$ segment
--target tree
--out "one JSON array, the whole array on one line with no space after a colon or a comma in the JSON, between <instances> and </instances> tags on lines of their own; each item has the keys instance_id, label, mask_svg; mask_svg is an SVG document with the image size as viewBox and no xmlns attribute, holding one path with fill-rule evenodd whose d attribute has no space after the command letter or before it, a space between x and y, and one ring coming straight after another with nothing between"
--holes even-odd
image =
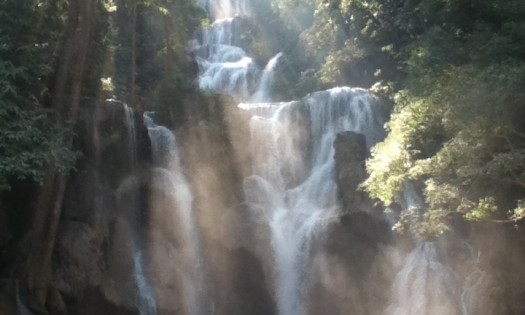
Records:
<instances>
[{"instance_id":1,"label":"tree","mask_svg":"<svg viewBox=\"0 0 525 315\"><path fill-rule=\"evenodd\" d=\"M90 44L95 35L97 22L103 5L97 0L70 0L68 4L67 19L56 70L51 102L51 109L57 113L54 123L57 128L63 128L68 125L74 125L77 121L83 88L88 70L87 63L90 51ZM45 171L39 195L32 226L31 248L27 262L27 284L31 297L32 307L38 310L45 310L51 278L51 259L55 242L56 232L60 218L63 199L67 182L67 174L53 164L47 164L43 167ZM70 136L63 146L68 149L72 149L72 138Z\"/></svg>"},{"instance_id":2,"label":"tree","mask_svg":"<svg viewBox=\"0 0 525 315\"><path fill-rule=\"evenodd\" d=\"M377 145L368 164L369 177L364 186L373 196L388 205L398 202L405 182L410 180L420 182L431 214L441 213L442 220L447 213L458 212L473 220L505 217L511 208L521 209L519 200L525 197L523 152L525 148L525 126L521 118L524 114L523 93L521 86L525 83L525 69L523 61L525 39L520 31L525 27L525 5L519 1L475 2L455 0L441 3L437 1L421 1L417 6L439 9L447 14L428 16L423 27L409 40L399 55L405 64L406 78L403 91L397 94L394 112L388 125L390 132L384 142Z\"/></svg>"},{"instance_id":3,"label":"tree","mask_svg":"<svg viewBox=\"0 0 525 315\"><path fill-rule=\"evenodd\" d=\"M197 28L205 17L205 13L190 0L139 0L132 2L120 0L116 2L116 11L113 18L116 31L114 42L116 47L115 62L115 79L118 96L125 100L131 101L136 109L143 110L146 103L152 107L167 113L166 117L172 116L169 112L175 99L185 90L191 89L195 86L193 80L196 73L192 73L187 43L192 38Z\"/></svg>"},{"instance_id":4,"label":"tree","mask_svg":"<svg viewBox=\"0 0 525 315\"><path fill-rule=\"evenodd\" d=\"M70 167L74 159L74 153L63 145L68 134L67 129L59 128L52 123L57 113L48 107L49 93L48 86L52 75L58 47L60 28L60 12L56 0L41 5L36 1L24 1L2 1L0 11L0 81L1 87L0 92L0 190L9 190L14 180L31 179L41 183L44 176L44 166L49 164L63 170ZM48 15L51 10L57 15L52 18Z\"/></svg>"}]
</instances>

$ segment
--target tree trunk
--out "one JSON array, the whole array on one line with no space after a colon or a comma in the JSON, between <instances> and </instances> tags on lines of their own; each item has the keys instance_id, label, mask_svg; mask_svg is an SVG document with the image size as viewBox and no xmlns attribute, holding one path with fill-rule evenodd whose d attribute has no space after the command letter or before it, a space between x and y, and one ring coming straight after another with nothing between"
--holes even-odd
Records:
<instances>
[{"instance_id":1,"label":"tree trunk","mask_svg":"<svg viewBox=\"0 0 525 315\"><path fill-rule=\"evenodd\" d=\"M58 66L52 101L53 107L58 112L57 124L62 127L69 123L74 124L77 120L82 86L89 46L98 12L98 0L69 0L68 16L61 55ZM26 266L27 283L31 300L31 307L40 312L45 312L50 287L52 279L52 254L54 249L56 236L61 214L68 176L59 172L55 167L49 165L40 191L32 225L31 246ZM73 145L71 139L69 145Z\"/></svg>"},{"instance_id":2,"label":"tree trunk","mask_svg":"<svg viewBox=\"0 0 525 315\"><path fill-rule=\"evenodd\" d=\"M97 1L92 0L83 2L83 9L79 17L82 23L75 39L76 56L71 79L72 84L71 91L71 98L69 114L69 118L72 123L76 122L78 116L78 112L80 104L82 81L86 67L86 62L94 26L96 19Z\"/></svg>"},{"instance_id":3,"label":"tree trunk","mask_svg":"<svg viewBox=\"0 0 525 315\"><path fill-rule=\"evenodd\" d=\"M163 15L163 21L164 31L166 50L165 63L165 67L168 71L170 74L173 69L173 60L175 60L173 51L172 46L171 38L171 34L170 30L174 28L173 27L170 22L170 16L166 15Z\"/></svg>"},{"instance_id":4,"label":"tree trunk","mask_svg":"<svg viewBox=\"0 0 525 315\"><path fill-rule=\"evenodd\" d=\"M52 254L55 242L56 231L58 226L67 179L65 175L59 174L54 168L48 168L44 183L41 189L33 224L31 248L29 254L27 275L28 287L31 297L31 308L41 312L45 309L49 285L51 280L51 262Z\"/></svg>"},{"instance_id":5,"label":"tree trunk","mask_svg":"<svg viewBox=\"0 0 525 315\"><path fill-rule=\"evenodd\" d=\"M59 116L57 120L60 125L67 120L67 107L65 106L66 102L67 93L66 91L69 75L70 66L74 57L74 50L75 38L79 22L79 2L74 0L70 2L68 9L68 18L65 31L63 46L59 60L57 73L53 90L52 106L57 112Z\"/></svg>"}]
</instances>

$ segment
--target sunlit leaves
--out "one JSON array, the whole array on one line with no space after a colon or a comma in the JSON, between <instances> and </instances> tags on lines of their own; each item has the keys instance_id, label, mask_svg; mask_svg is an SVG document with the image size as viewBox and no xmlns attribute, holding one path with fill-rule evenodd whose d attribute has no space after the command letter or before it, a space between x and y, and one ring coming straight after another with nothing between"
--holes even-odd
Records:
<instances>
[{"instance_id":1,"label":"sunlit leaves","mask_svg":"<svg viewBox=\"0 0 525 315\"><path fill-rule=\"evenodd\" d=\"M399 202L405 181L417 181L421 187L429 207L420 214L412 213L417 219L411 221L410 233L421 236L444 231L442 223L447 213L458 212L474 220L487 219L495 211L493 199L499 205L507 190L512 190L517 198L525 198L525 84L525 3L521 0L487 0L473 1L451 0L317 0L315 4L313 24L300 36L306 52L314 60L303 70L305 82L319 81L324 87L342 84L358 85L380 81L396 90L395 107L388 125L389 136L374 148L367 165L370 176L363 186L373 197L388 205ZM288 10L295 5L294 1L273 1L288 5ZM498 209L498 215L506 214L509 209Z\"/></svg>"},{"instance_id":2,"label":"sunlit leaves","mask_svg":"<svg viewBox=\"0 0 525 315\"><path fill-rule=\"evenodd\" d=\"M524 218L525 216L525 200L519 200L515 209L510 213L512 219L517 219Z\"/></svg>"},{"instance_id":3,"label":"sunlit leaves","mask_svg":"<svg viewBox=\"0 0 525 315\"><path fill-rule=\"evenodd\" d=\"M492 217L498 212L498 209L495 198L488 197L479 200L478 204L474 208L474 209L466 214L466 218L471 221L478 222L486 220Z\"/></svg>"},{"instance_id":4,"label":"sunlit leaves","mask_svg":"<svg viewBox=\"0 0 525 315\"><path fill-rule=\"evenodd\" d=\"M377 145L367 165L370 176L364 186L372 195L388 205L396 201L403 188L403 184L407 179L423 181L426 200L431 211L462 212L469 220L478 221L486 219L498 212L494 197L496 191L484 190L479 187L497 187L500 182L525 188L525 148L524 125L519 117L523 117L525 93L521 87L525 73L525 68L520 62L511 64L497 64L482 69L469 66L448 68L439 75L425 77L416 91L420 96L415 97L408 92L400 93L396 100L396 108L388 125L391 132L384 142Z\"/></svg>"},{"instance_id":5,"label":"sunlit leaves","mask_svg":"<svg viewBox=\"0 0 525 315\"><path fill-rule=\"evenodd\" d=\"M435 210L425 211L425 209L414 207L402 212L398 221L393 227L393 230L400 235L407 235L419 240L428 240L436 237L440 235L448 229L444 222L448 213L443 210Z\"/></svg>"}]
</instances>

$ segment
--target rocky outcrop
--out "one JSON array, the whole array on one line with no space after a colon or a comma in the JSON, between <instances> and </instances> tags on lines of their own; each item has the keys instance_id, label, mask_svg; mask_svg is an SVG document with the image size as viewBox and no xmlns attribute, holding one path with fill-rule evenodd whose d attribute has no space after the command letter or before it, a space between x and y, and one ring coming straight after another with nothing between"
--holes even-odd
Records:
<instances>
[{"instance_id":1,"label":"rocky outcrop","mask_svg":"<svg viewBox=\"0 0 525 315\"><path fill-rule=\"evenodd\" d=\"M188 116L187 124L176 131L181 140L183 159L193 190L195 207L202 244L203 259L207 276L210 299L215 303L216 314L274 314L275 307L265 275L266 271L261 261L251 227L249 213L243 206L243 183L242 178L251 173L251 160L249 140L250 126L250 119L239 110L236 103L228 96L216 95L206 99L187 101L186 105Z\"/></svg>"},{"instance_id":2,"label":"rocky outcrop","mask_svg":"<svg viewBox=\"0 0 525 315\"><path fill-rule=\"evenodd\" d=\"M53 259L52 281L53 305L47 306L52 314L136 314L133 272L134 255L143 240L140 228L142 218L141 213L146 210L147 200L147 170L149 145L147 134L139 117L131 112L124 104L117 102L95 103L85 104L82 108L76 131L78 136L74 145L82 154L69 178L62 208L62 215L58 229Z\"/></svg>"},{"instance_id":3,"label":"rocky outcrop","mask_svg":"<svg viewBox=\"0 0 525 315\"><path fill-rule=\"evenodd\" d=\"M236 311L231 314L238 314L267 315L276 313L276 306L266 282L263 268L260 260L247 249L241 248L231 253L234 258L234 296L237 301L236 306Z\"/></svg>"},{"instance_id":4,"label":"rocky outcrop","mask_svg":"<svg viewBox=\"0 0 525 315\"><path fill-rule=\"evenodd\" d=\"M390 283L392 283L395 272L390 256L393 250L391 246L392 240L391 230L388 222L364 212L344 214L337 223L332 224L320 242L314 247L316 252L313 261L312 270L319 275L318 280L313 285L310 294L310 314L322 314L327 312L331 314L380 314L387 304L390 291Z\"/></svg>"},{"instance_id":5,"label":"rocky outcrop","mask_svg":"<svg viewBox=\"0 0 525 315\"><path fill-rule=\"evenodd\" d=\"M395 271L390 260L393 249L391 245L393 238L389 224L382 213L382 209L376 208L367 194L359 189L359 185L366 179L365 160L369 154L364 135L349 131L338 134L334 142L338 196L344 213L338 221L330 225L322 238L314 246L315 255L311 267L319 276L313 285L309 298L310 315L327 313L334 314L381 314L387 304Z\"/></svg>"},{"instance_id":6,"label":"rocky outcrop","mask_svg":"<svg viewBox=\"0 0 525 315\"><path fill-rule=\"evenodd\" d=\"M136 314L134 274L134 256L143 238L140 229L142 219L141 215L147 202L147 189L148 137L139 117L133 114L124 104L117 102L106 102L98 105L88 104L82 108L77 130L78 136L76 146L82 154L77 163L75 171L70 175L63 204L62 218L59 225L53 260L53 283L56 288L56 301L64 300L67 314ZM141 152L140 147L147 148Z\"/></svg>"},{"instance_id":7,"label":"rocky outcrop","mask_svg":"<svg viewBox=\"0 0 525 315\"><path fill-rule=\"evenodd\" d=\"M88 99L82 106L75 131L77 135L74 146L81 154L74 169L69 176L62 205L62 210L55 239L51 271L43 276L51 279L47 294L45 309L29 301L25 283L29 268L26 263L29 248L28 243L34 206L26 195L36 195L35 184L18 183L9 195L2 199L6 207L0 207L0 280L0 313L9 315L54 314L137 314L133 273L134 252L143 238L140 231L141 213L147 203L147 170L149 146L140 119L123 104L116 102L97 103ZM145 151L136 150L141 146Z\"/></svg>"},{"instance_id":8,"label":"rocky outcrop","mask_svg":"<svg viewBox=\"0 0 525 315\"><path fill-rule=\"evenodd\" d=\"M336 177L338 188L338 196L343 208L343 212L348 213L353 213L361 211L377 214L381 212L381 209L376 209L367 194L359 189L359 185L366 179L367 175L365 167L365 161L368 155L368 151L364 135L350 131L346 131L338 134L334 143L335 152L334 157L336 164Z\"/></svg>"}]
</instances>

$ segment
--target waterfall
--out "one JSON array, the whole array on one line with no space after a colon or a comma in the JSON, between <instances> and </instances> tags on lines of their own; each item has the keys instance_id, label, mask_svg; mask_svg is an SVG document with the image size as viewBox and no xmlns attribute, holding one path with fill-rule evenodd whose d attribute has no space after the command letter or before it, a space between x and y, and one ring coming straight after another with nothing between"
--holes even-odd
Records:
<instances>
[{"instance_id":1,"label":"waterfall","mask_svg":"<svg viewBox=\"0 0 525 315\"><path fill-rule=\"evenodd\" d=\"M193 194L189 183L182 168L177 141L174 133L166 127L155 124L152 118L152 113L145 113L144 118L148 131L152 147L153 158L155 166L153 180L153 190L161 191L169 197L168 206L170 210L176 212L175 217L177 219L179 228L178 250L174 261L170 262L180 268L179 273L182 277L182 284L184 303L187 315L199 315L206 314L207 297L205 291L200 251L199 236L194 210Z\"/></svg>"},{"instance_id":2,"label":"waterfall","mask_svg":"<svg viewBox=\"0 0 525 315\"><path fill-rule=\"evenodd\" d=\"M132 152L130 152L130 157L132 157L133 161L133 163L136 163L136 159L137 155L136 152L137 144L136 137L136 133L135 114L132 108L129 107L126 103L122 103L123 108L125 113L125 124L127 128L128 138L128 144Z\"/></svg>"},{"instance_id":3,"label":"waterfall","mask_svg":"<svg viewBox=\"0 0 525 315\"><path fill-rule=\"evenodd\" d=\"M408 210L424 208L425 204L424 198L421 192L417 191L417 190L413 182L408 181L403 184L403 190L401 196L401 204L402 208Z\"/></svg>"},{"instance_id":4,"label":"waterfall","mask_svg":"<svg viewBox=\"0 0 525 315\"><path fill-rule=\"evenodd\" d=\"M148 278L144 269L144 259L141 249L135 251L136 252L133 258L134 272L134 277L135 283L137 287L137 296L136 301L138 310L140 315L157 315L157 305L153 290L149 282Z\"/></svg>"},{"instance_id":5,"label":"waterfall","mask_svg":"<svg viewBox=\"0 0 525 315\"><path fill-rule=\"evenodd\" d=\"M422 314L433 315L461 315L459 299L460 291L459 285L453 274L440 260L438 256L436 245L430 242L424 242L419 245L406 259L402 269L397 275L395 279L392 291L392 299L391 303L387 309L384 315L418 315Z\"/></svg>"},{"instance_id":6,"label":"waterfall","mask_svg":"<svg viewBox=\"0 0 525 315\"><path fill-rule=\"evenodd\" d=\"M240 102L239 108L248 112L251 116L250 130L252 158L252 174L244 179L243 187L246 201L250 209L269 232L269 238L274 256L277 307L279 315L305 315L308 311L305 301L310 281L310 244L328 224L338 217L339 209L336 194L334 150L333 143L337 134L344 131L352 131L364 134L369 148L383 137L383 123L376 100L366 90L343 87L313 93L299 101L272 103L272 81L283 53L273 56L262 72L240 45L239 34L240 15L246 14L245 3L241 1L227 0L201 3L215 20L209 29L203 30L199 44L194 47L200 70L199 84L202 90L227 93ZM255 103L245 103L248 99Z\"/></svg>"},{"instance_id":7,"label":"waterfall","mask_svg":"<svg viewBox=\"0 0 525 315\"><path fill-rule=\"evenodd\" d=\"M195 48L198 63L200 71L199 85L202 90L223 92L233 96L239 100L247 98L252 92L254 83L260 71L257 66L241 47L235 46L240 40L239 18L229 17L214 21L209 29L202 30L202 38Z\"/></svg>"},{"instance_id":8,"label":"waterfall","mask_svg":"<svg viewBox=\"0 0 525 315\"><path fill-rule=\"evenodd\" d=\"M338 213L334 175L335 164L333 143L338 132L350 130L364 134L370 147L382 137L382 124L375 99L365 89L335 88L330 90L313 93L300 101L284 103L268 103L242 104L238 106L252 114L251 129L252 144L253 174L245 179L244 186L246 198L252 210L259 213L270 229L272 245L275 257L277 302L280 315L302 315L307 313L305 302L309 279L310 243Z\"/></svg>"},{"instance_id":9,"label":"waterfall","mask_svg":"<svg viewBox=\"0 0 525 315\"><path fill-rule=\"evenodd\" d=\"M486 301L487 292L483 291L487 289L485 284L484 286L484 281L486 281L487 276L486 272L482 271L477 267L470 274L466 279L460 298L461 298L461 308L462 312L461 315L471 315L480 314L484 312L483 308L487 306L482 304L483 299Z\"/></svg>"},{"instance_id":10,"label":"waterfall","mask_svg":"<svg viewBox=\"0 0 525 315\"><path fill-rule=\"evenodd\" d=\"M239 102L251 99L258 102L270 100L270 93L274 72L282 53L278 54L269 61L262 72L258 66L241 46L243 29L242 24L242 18L250 13L246 0L222 0L209 2L201 1L200 6L208 11L213 21L210 27L202 30L201 38L195 40L193 46L200 72L199 85L202 90L225 93L232 96Z\"/></svg>"},{"instance_id":11,"label":"waterfall","mask_svg":"<svg viewBox=\"0 0 525 315\"><path fill-rule=\"evenodd\" d=\"M209 0L199 0L198 4L208 12L211 18L216 19L235 16L240 15L245 15L249 14L249 8L247 0L215 0L217 1Z\"/></svg>"},{"instance_id":12,"label":"waterfall","mask_svg":"<svg viewBox=\"0 0 525 315\"><path fill-rule=\"evenodd\" d=\"M147 251L145 237L140 226L141 223L140 192L136 174L135 174L121 185L120 189L123 196L119 196L121 200L119 203L126 211L126 217L132 230L132 234L131 238L133 253L132 261L133 271L132 279L136 292L134 298L136 306L139 311L140 315L157 315L157 301L153 289L150 284L146 268L147 264L144 255ZM129 166L132 173L136 171L138 164L137 141L137 131L135 117L135 113L131 107L124 103L119 102L122 106L124 113L124 123L126 128L127 138L128 157L130 162Z\"/></svg>"},{"instance_id":13,"label":"waterfall","mask_svg":"<svg viewBox=\"0 0 525 315\"><path fill-rule=\"evenodd\" d=\"M272 258L261 258L265 277L272 271L275 301L278 315L305 315L311 313L308 297L311 284L325 285L314 278L324 274L314 272L312 243L335 221L341 216L337 193L334 141L339 133L350 131L364 135L368 150L384 138L384 119L377 99L366 89L342 87L312 93L299 100L276 103L272 87L284 53L277 53L264 67L249 55L250 47L243 47L246 22L244 18L251 13L246 0L200 0L199 5L209 13L212 22L209 28L203 28L191 45L199 67L199 87L206 92L226 93L239 103L238 108L243 111L242 117L249 117L250 154L251 170L242 181L244 197L243 209L247 209L249 216L242 212L243 218L256 218L253 223L265 233L253 234L257 241L265 244L253 250L255 257L268 250ZM154 165L152 189L163 197L171 214L158 216L173 230L165 242L172 242L174 250L165 255L174 267L180 291L182 310L177 305L172 309L187 315L206 315L215 313L215 302L221 305L220 312L230 311L229 292L222 294L220 281L208 284L205 271L202 252L211 242L205 233L201 244L199 226L195 210L192 188L184 172L176 136L170 129L155 124L152 114L145 114L144 119L150 135ZM385 298L376 311L385 315L470 315L477 306L476 291L481 281L470 277L465 284L441 258L436 243L425 242L418 245L405 259L392 284L390 299ZM149 314L156 312L154 295L150 295L151 288L144 273L142 252L138 251L135 258L135 277L140 295L140 313ZM418 212L424 205L424 199L411 182L404 185L402 207ZM196 185L199 196L214 192ZM370 267L371 272L393 272L394 267L386 267L378 271ZM311 292L332 293L327 285ZM365 246L379 246L380 241L366 240ZM215 224L205 225L206 214L199 212L203 228ZM228 265L231 253L216 264ZM369 293L355 284L356 295ZM135 120L130 111L126 116L129 121ZM361 238L359 231L349 237ZM238 290L224 286L224 290ZM226 301L212 301L223 297ZM327 252L315 253L330 256ZM341 229L345 228L341 219Z\"/></svg>"},{"instance_id":14,"label":"waterfall","mask_svg":"<svg viewBox=\"0 0 525 315\"><path fill-rule=\"evenodd\" d=\"M264 70L260 81L259 86L254 96L254 102L264 102L271 101L271 92L273 81L275 69L279 63L279 61L283 55L281 52L280 52L270 60Z\"/></svg>"}]
</instances>

